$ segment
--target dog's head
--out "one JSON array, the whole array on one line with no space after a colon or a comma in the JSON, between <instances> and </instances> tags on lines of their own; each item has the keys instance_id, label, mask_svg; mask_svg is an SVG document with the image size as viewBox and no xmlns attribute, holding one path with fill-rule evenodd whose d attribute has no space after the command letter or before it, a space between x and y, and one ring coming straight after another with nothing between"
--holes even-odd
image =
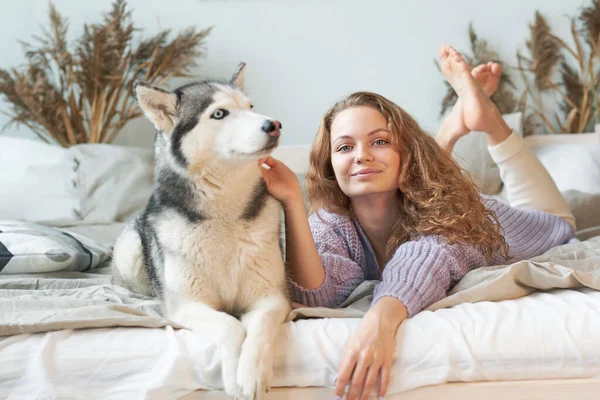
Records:
<instances>
[{"instance_id":1,"label":"dog's head","mask_svg":"<svg viewBox=\"0 0 600 400\"><path fill-rule=\"evenodd\" d=\"M230 82L206 81L187 84L171 92L142 82L136 82L134 90L138 103L145 114L164 138L171 154L178 163L185 167L215 159L221 162L245 163L266 157L278 144L281 126L280 122L252 111L253 106L250 99L242 92L245 63L240 63Z\"/></svg>"}]
</instances>

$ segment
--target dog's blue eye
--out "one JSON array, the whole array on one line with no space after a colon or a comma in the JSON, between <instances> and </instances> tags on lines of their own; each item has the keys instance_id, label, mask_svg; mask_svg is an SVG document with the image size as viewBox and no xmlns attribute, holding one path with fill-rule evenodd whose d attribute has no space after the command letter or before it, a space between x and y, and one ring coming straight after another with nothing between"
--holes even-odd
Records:
<instances>
[{"instance_id":1,"label":"dog's blue eye","mask_svg":"<svg viewBox=\"0 0 600 400\"><path fill-rule=\"evenodd\" d=\"M211 117L212 119L216 119L218 120L222 119L228 115L229 113L227 110L223 109L217 109L212 113Z\"/></svg>"}]
</instances>

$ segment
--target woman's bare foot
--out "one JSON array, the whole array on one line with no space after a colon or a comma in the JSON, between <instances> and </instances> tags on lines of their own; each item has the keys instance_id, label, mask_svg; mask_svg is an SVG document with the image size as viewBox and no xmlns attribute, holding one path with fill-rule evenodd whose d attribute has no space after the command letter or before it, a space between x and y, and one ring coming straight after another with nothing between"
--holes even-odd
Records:
<instances>
[{"instance_id":1,"label":"woman's bare foot","mask_svg":"<svg viewBox=\"0 0 600 400\"><path fill-rule=\"evenodd\" d=\"M463 111L462 102L459 97L456 102L451 111L444 119L436 136L436 138L441 145L451 151L457 141L463 136L471 132L465 125L463 119ZM494 93L498 86L502 69L499 64L492 62L485 64L481 64L472 69L471 73L473 77L489 98Z\"/></svg>"},{"instance_id":2,"label":"woman's bare foot","mask_svg":"<svg viewBox=\"0 0 600 400\"><path fill-rule=\"evenodd\" d=\"M501 65L490 61L486 64L481 64L472 69L472 75L479 85L487 95L489 97L495 92L498 86L502 69Z\"/></svg>"},{"instance_id":3,"label":"woman's bare foot","mask_svg":"<svg viewBox=\"0 0 600 400\"><path fill-rule=\"evenodd\" d=\"M470 130L482 131L488 133L488 141L493 145L502 142L510 133L510 128L505 124L499 111L483 90L475 80L471 73L471 69L458 52L449 46L445 45L440 49L441 69L443 74L457 93L462 104L463 113L462 114L464 127Z\"/></svg>"}]
</instances>

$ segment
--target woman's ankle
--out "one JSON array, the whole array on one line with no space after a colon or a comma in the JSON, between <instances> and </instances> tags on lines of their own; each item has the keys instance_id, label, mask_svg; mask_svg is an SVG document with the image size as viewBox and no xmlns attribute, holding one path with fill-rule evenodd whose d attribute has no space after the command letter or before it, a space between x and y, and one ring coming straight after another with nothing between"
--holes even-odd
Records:
<instances>
[{"instance_id":1,"label":"woman's ankle","mask_svg":"<svg viewBox=\"0 0 600 400\"><path fill-rule=\"evenodd\" d=\"M507 125L502 116L500 112L496 109L494 113L493 123L490 126L489 132L486 132L486 137L488 141L489 146L495 146L501 143L507 139L510 135L512 133L512 129Z\"/></svg>"}]
</instances>

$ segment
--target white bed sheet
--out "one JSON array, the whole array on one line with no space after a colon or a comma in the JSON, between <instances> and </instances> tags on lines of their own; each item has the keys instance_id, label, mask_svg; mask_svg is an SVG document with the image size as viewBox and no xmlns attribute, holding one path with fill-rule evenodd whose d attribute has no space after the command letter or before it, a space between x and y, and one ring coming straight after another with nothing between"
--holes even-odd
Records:
<instances>
[{"instance_id":1,"label":"white bed sheet","mask_svg":"<svg viewBox=\"0 0 600 400\"><path fill-rule=\"evenodd\" d=\"M511 380L600 377L600 292L588 289L539 292L517 300L464 304L432 312L426 311L403 323L398 332L396 359L389 393L393 394L421 386L460 381ZM220 364L213 344L194 332L168 327L159 329L129 328L110 328L30 334L0 338L0 397L9 399L54 397L59 398L138 398L161 399L177 398L198 389L220 389ZM359 319L312 319L287 323L275 348L274 386L333 386L336 370L344 343L359 323Z\"/></svg>"}]
</instances>

